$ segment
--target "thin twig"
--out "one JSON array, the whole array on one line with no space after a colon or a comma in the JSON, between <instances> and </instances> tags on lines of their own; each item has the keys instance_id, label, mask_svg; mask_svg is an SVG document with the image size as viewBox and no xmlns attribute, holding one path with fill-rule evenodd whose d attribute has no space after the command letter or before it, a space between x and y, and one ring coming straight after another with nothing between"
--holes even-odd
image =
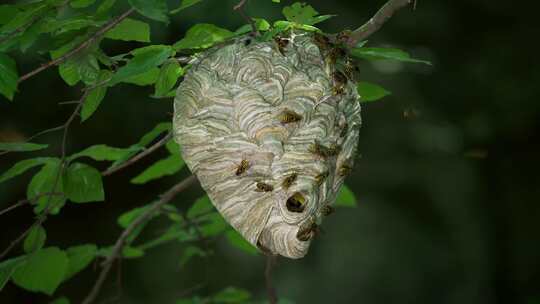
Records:
<instances>
[{"instance_id":1,"label":"thin twig","mask_svg":"<svg viewBox=\"0 0 540 304\"><path fill-rule=\"evenodd\" d=\"M42 65L34 70L20 77L18 81L20 83L37 74L51 67L62 63L76 54L90 46L103 35L108 31L115 27L119 23L126 18L136 10L132 8L127 11L113 19L103 26L88 39L72 50L68 52L62 56Z\"/></svg>"},{"instance_id":2,"label":"thin twig","mask_svg":"<svg viewBox=\"0 0 540 304\"><path fill-rule=\"evenodd\" d=\"M102 176L108 176L121 170L133 164L148 155L152 153L162 146L166 144L172 137L172 133L168 133L167 135L153 145L146 149L142 152L136 155L135 156L124 163L116 167L110 168L102 172Z\"/></svg>"},{"instance_id":3,"label":"thin twig","mask_svg":"<svg viewBox=\"0 0 540 304\"><path fill-rule=\"evenodd\" d=\"M365 39L377 31L392 17L395 12L404 7L412 3L413 0L389 0L369 21L357 29L352 32L347 42L347 46L353 47L359 42Z\"/></svg>"},{"instance_id":4,"label":"thin twig","mask_svg":"<svg viewBox=\"0 0 540 304\"><path fill-rule=\"evenodd\" d=\"M271 304L275 304L278 302L278 298L277 293L272 283L272 271L274 267L276 262L277 256L272 254L268 254L266 259L265 278L267 293L269 299L269 303Z\"/></svg>"},{"instance_id":5,"label":"thin twig","mask_svg":"<svg viewBox=\"0 0 540 304\"><path fill-rule=\"evenodd\" d=\"M17 208L25 205L34 203L35 201L42 197L52 195L63 195L63 193L59 192L48 192L46 193L42 193L35 196L30 199L24 199L19 201L15 204L0 211L0 216L1 216Z\"/></svg>"},{"instance_id":6,"label":"thin twig","mask_svg":"<svg viewBox=\"0 0 540 304\"><path fill-rule=\"evenodd\" d=\"M259 33L255 23L252 18L248 16L245 12L244 8L247 2L247 0L241 0L238 4L233 7L233 10L237 11L244 19L246 19L251 26L252 28L252 34L255 36L257 36L261 33Z\"/></svg>"},{"instance_id":7,"label":"thin twig","mask_svg":"<svg viewBox=\"0 0 540 304\"><path fill-rule=\"evenodd\" d=\"M197 180L195 176L190 176L171 188L161 196L159 200L155 202L143 213L138 216L122 233L115 243L111 253L102 264L102 269L93 287L88 295L82 302L82 304L90 304L96 299L112 267L114 260L120 257L122 250L126 244L128 238L134 230L162 208L161 207L171 201L174 197L194 183Z\"/></svg>"}]
</instances>

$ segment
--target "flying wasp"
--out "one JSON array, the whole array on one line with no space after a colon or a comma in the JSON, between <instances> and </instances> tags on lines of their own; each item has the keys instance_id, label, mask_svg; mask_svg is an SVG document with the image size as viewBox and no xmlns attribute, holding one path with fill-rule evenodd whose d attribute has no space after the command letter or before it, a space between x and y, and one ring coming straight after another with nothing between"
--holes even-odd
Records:
<instances>
[{"instance_id":1,"label":"flying wasp","mask_svg":"<svg viewBox=\"0 0 540 304\"><path fill-rule=\"evenodd\" d=\"M261 192L269 192L273 191L274 187L272 185L261 182L257 182L256 186L256 190L254 191Z\"/></svg>"},{"instance_id":2,"label":"flying wasp","mask_svg":"<svg viewBox=\"0 0 540 304\"><path fill-rule=\"evenodd\" d=\"M247 171L250 166L250 164L248 160L243 159L237 167L236 172L235 171L236 176L239 176L243 174Z\"/></svg>"},{"instance_id":3,"label":"flying wasp","mask_svg":"<svg viewBox=\"0 0 540 304\"><path fill-rule=\"evenodd\" d=\"M287 109L285 109L278 117L281 123L284 124L292 123L296 122L301 121L303 117L295 112Z\"/></svg>"}]
</instances>

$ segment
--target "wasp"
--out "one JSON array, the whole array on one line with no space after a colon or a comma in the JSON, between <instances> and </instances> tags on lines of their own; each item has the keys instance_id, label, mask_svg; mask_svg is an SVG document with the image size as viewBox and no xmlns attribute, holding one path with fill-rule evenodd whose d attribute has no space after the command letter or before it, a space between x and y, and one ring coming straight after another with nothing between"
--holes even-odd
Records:
<instances>
[{"instance_id":1,"label":"wasp","mask_svg":"<svg viewBox=\"0 0 540 304\"><path fill-rule=\"evenodd\" d=\"M334 64L340 59L346 56L347 55L346 51L342 47L336 46L336 47L331 48L326 57L326 61L327 61L332 64Z\"/></svg>"},{"instance_id":2,"label":"wasp","mask_svg":"<svg viewBox=\"0 0 540 304\"><path fill-rule=\"evenodd\" d=\"M315 175L315 179L317 186L321 186L322 184L329 175L328 171L324 171L326 172L321 173L316 176Z\"/></svg>"},{"instance_id":3,"label":"wasp","mask_svg":"<svg viewBox=\"0 0 540 304\"><path fill-rule=\"evenodd\" d=\"M320 229L318 225L312 220L311 220L301 225L301 226L298 231L296 236L298 240L303 241L307 241L316 236L320 234Z\"/></svg>"},{"instance_id":4,"label":"wasp","mask_svg":"<svg viewBox=\"0 0 540 304\"><path fill-rule=\"evenodd\" d=\"M315 33L314 36L314 43L318 46L320 50L325 50L331 47L329 38L328 37L324 35L319 33Z\"/></svg>"},{"instance_id":5,"label":"wasp","mask_svg":"<svg viewBox=\"0 0 540 304\"><path fill-rule=\"evenodd\" d=\"M275 37L274 40L276 43L278 47L279 52L284 56L285 56L285 49L288 45L289 43L289 39L287 39L280 37Z\"/></svg>"},{"instance_id":6,"label":"wasp","mask_svg":"<svg viewBox=\"0 0 540 304\"><path fill-rule=\"evenodd\" d=\"M238 166L236 170L236 176L239 176L243 174L247 171L250 166L250 164L248 160L243 159Z\"/></svg>"},{"instance_id":7,"label":"wasp","mask_svg":"<svg viewBox=\"0 0 540 304\"><path fill-rule=\"evenodd\" d=\"M338 175L343 177L349 175L352 170L352 167L346 164L343 164L338 170Z\"/></svg>"},{"instance_id":8,"label":"wasp","mask_svg":"<svg viewBox=\"0 0 540 304\"><path fill-rule=\"evenodd\" d=\"M353 60L347 59L344 65L344 72L347 77L348 78L354 80L352 81L356 81L358 78L359 70L358 66L352 61Z\"/></svg>"},{"instance_id":9,"label":"wasp","mask_svg":"<svg viewBox=\"0 0 540 304\"><path fill-rule=\"evenodd\" d=\"M345 44L349 41L350 37L350 35L353 33L349 30L345 30L337 34L336 39L339 42Z\"/></svg>"},{"instance_id":10,"label":"wasp","mask_svg":"<svg viewBox=\"0 0 540 304\"><path fill-rule=\"evenodd\" d=\"M261 182L257 182L256 186L256 190L254 191L261 192L269 192L273 191L274 187L272 185Z\"/></svg>"},{"instance_id":11,"label":"wasp","mask_svg":"<svg viewBox=\"0 0 540 304\"><path fill-rule=\"evenodd\" d=\"M331 157L337 155L341 151L341 147L333 143L330 147L326 147L322 145L316 141L316 142L308 147L308 151L314 154L318 155L322 157Z\"/></svg>"},{"instance_id":12,"label":"wasp","mask_svg":"<svg viewBox=\"0 0 540 304\"><path fill-rule=\"evenodd\" d=\"M346 84L348 80L347 77L341 72L337 71L332 74L334 85L334 86L332 90L334 95L339 95L344 93L345 88L345 84Z\"/></svg>"},{"instance_id":13,"label":"wasp","mask_svg":"<svg viewBox=\"0 0 540 304\"><path fill-rule=\"evenodd\" d=\"M291 212L295 212L300 213L304 210L306 202L305 198L304 197L301 193L297 192L287 199L286 204L287 210Z\"/></svg>"},{"instance_id":14,"label":"wasp","mask_svg":"<svg viewBox=\"0 0 540 304\"><path fill-rule=\"evenodd\" d=\"M295 112L287 109L286 109L279 115L279 119L282 124L294 123L295 122L301 121L303 117Z\"/></svg>"},{"instance_id":15,"label":"wasp","mask_svg":"<svg viewBox=\"0 0 540 304\"><path fill-rule=\"evenodd\" d=\"M298 176L297 173L292 173L283 180L282 185L283 188L288 189L296 180Z\"/></svg>"},{"instance_id":16,"label":"wasp","mask_svg":"<svg viewBox=\"0 0 540 304\"><path fill-rule=\"evenodd\" d=\"M321 208L321 214L325 216L327 216L335 212L335 208L329 205L326 205Z\"/></svg>"}]
</instances>

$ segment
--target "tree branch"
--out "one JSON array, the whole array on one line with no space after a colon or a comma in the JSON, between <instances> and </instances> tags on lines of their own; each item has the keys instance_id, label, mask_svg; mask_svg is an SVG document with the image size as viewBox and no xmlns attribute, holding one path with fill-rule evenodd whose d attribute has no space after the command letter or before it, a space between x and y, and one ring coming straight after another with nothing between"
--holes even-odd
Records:
<instances>
[{"instance_id":1,"label":"tree branch","mask_svg":"<svg viewBox=\"0 0 540 304\"><path fill-rule=\"evenodd\" d=\"M168 133L167 135L153 145L151 146L147 149L140 153L135 155L135 156L124 163L116 167L110 168L102 172L102 176L108 176L112 174L122 170L127 167L130 166L141 159L148 155L152 153L159 148L167 143L172 137L172 133Z\"/></svg>"},{"instance_id":2,"label":"tree branch","mask_svg":"<svg viewBox=\"0 0 540 304\"><path fill-rule=\"evenodd\" d=\"M251 26L252 28L252 32L253 36L258 36L259 34L258 30L255 23L252 18L247 15L244 10L244 8L247 2L247 0L241 0L238 4L233 7L233 10L237 11Z\"/></svg>"},{"instance_id":3,"label":"tree branch","mask_svg":"<svg viewBox=\"0 0 540 304\"><path fill-rule=\"evenodd\" d=\"M276 255L268 254L267 256L265 272L265 278L267 293L269 300L269 304L276 304L278 301L278 297L275 288L273 287L272 280L272 271L275 265L277 257Z\"/></svg>"},{"instance_id":4,"label":"tree branch","mask_svg":"<svg viewBox=\"0 0 540 304\"><path fill-rule=\"evenodd\" d=\"M162 195L161 195L159 200L155 202L143 213L138 216L122 233L115 243L111 253L102 264L102 269L93 287L88 295L82 302L82 304L90 304L96 299L112 267L114 260L120 257L123 249L127 242L128 238L133 231L151 217L155 213L159 211L161 207L171 201L174 197L194 183L197 179L192 175L171 188Z\"/></svg>"},{"instance_id":5,"label":"tree branch","mask_svg":"<svg viewBox=\"0 0 540 304\"><path fill-rule=\"evenodd\" d=\"M42 65L38 68L24 75L19 78L18 83L20 83L41 72L51 67L62 63L76 54L81 51L85 49L91 45L103 35L108 31L115 27L119 23L126 18L136 10L132 8L127 11L113 19L106 24L102 27L96 32L87 40L83 42L77 47L62 56Z\"/></svg>"},{"instance_id":6,"label":"tree branch","mask_svg":"<svg viewBox=\"0 0 540 304\"><path fill-rule=\"evenodd\" d=\"M395 12L404 7L412 3L414 0L389 0L369 21L357 29L353 31L347 42L348 47L353 47L359 42L365 39L377 31L392 17Z\"/></svg>"}]
</instances>

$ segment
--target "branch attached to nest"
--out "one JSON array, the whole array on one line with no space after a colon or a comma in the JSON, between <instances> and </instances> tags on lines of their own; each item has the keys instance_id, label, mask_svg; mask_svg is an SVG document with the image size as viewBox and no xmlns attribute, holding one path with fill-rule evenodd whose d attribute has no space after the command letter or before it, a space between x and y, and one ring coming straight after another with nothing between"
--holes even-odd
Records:
<instances>
[{"instance_id":1,"label":"branch attached to nest","mask_svg":"<svg viewBox=\"0 0 540 304\"><path fill-rule=\"evenodd\" d=\"M389 0L369 21L357 29L352 32L347 42L350 47L354 47L360 41L364 40L377 31L400 9L412 3L414 0Z\"/></svg>"}]
</instances>

